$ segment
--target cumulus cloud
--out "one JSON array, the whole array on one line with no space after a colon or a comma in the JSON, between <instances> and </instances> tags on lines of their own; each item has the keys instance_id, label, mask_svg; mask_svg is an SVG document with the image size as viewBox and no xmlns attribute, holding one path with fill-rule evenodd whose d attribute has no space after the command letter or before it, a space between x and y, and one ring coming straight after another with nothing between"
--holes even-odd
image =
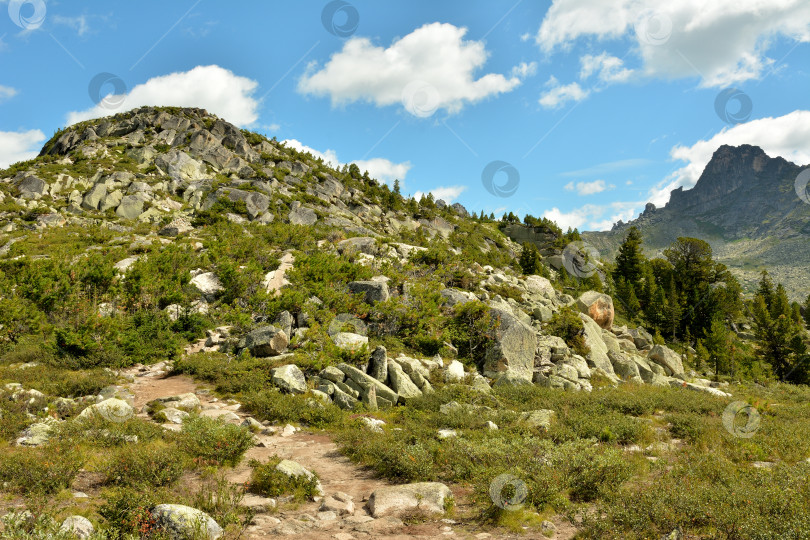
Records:
<instances>
[{"instance_id":1,"label":"cumulus cloud","mask_svg":"<svg viewBox=\"0 0 810 540\"><path fill-rule=\"evenodd\" d=\"M578 83L574 82L567 85L562 85L555 76L551 76L546 84L547 90L543 92L539 100L540 105L551 110L562 106L570 101L578 102L586 98L589 94L589 90L583 90Z\"/></svg>"},{"instance_id":2,"label":"cumulus cloud","mask_svg":"<svg viewBox=\"0 0 810 540\"><path fill-rule=\"evenodd\" d=\"M386 184L393 183L396 179L404 180L408 172L412 166L410 162L396 163L384 158L374 158L369 160L355 160L354 163L359 167L361 171L368 171L370 176L386 183Z\"/></svg>"},{"instance_id":3,"label":"cumulus cloud","mask_svg":"<svg viewBox=\"0 0 810 540\"><path fill-rule=\"evenodd\" d=\"M375 45L367 38L352 38L345 43L341 51L335 53L323 67L313 63L298 83L298 92L319 96L329 96L333 106L362 101L373 103L378 107L403 104L409 112L414 112L405 101L413 98L427 101L421 108L428 108L431 112L443 109L449 113L459 112L467 103L474 103L490 96L511 91L521 83L521 71L527 75L535 68L530 64L520 64L509 78L501 74L489 73L476 79L474 74L486 64L488 54L482 41L463 40L468 30L449 24L434 23L427 24L396 40L387 48ZM423 92L421 96L409 96L411 90Z\"/></svg>"},{"instance_id":4,"label":"cumulus cloud","mask_svg":"<svg viewBox=\"0 0 810 540\"><path fill-rule=\"evenodd\" d=\"M535 37L537 43L547 54L559 49L567 50L578 38L622 39L628 36L636 42L647 74L667 78L700 77L702 86L725 86L745 80L759 78L774 61L766 55L770 47L779 37L810 43L810 4L805 0L782 0L771 2L756 0L716 0L708 4L703 0L682 0L675 2L662 2L658 0L554 0Z\"/></svg>"},{"instance_id":5,"label":"cumulus cloud","mask_svg":"<svg viewBox=\"0 0 810 540\"><path fill-rule=\"evenodd\" d=\"M798 110L783 116L774 118L769 117L755 120L724 129L707 140L700 140L690 146L678 145L671 149L670 156L675 160L687 163L667 177L650 191L650 201L659 206L668 202L671 191L681 186L687 189L694 186L715 151L724 144L735 146L746 144L760 146L770 157L780 156L801 165L810 164L810 149L806 143L810 138L810 111Z\"/></svg>"},{"instance_id":6,"label":"cumulus cloud","mask_svg":"<svg viewBox=\"0 0 810 540\"><path fill-rule=\"evenodd\" d=\"M17 94L17 90L11 87L0 85L0 102L4 101L13 97Z\"/></svg>"},{"instance_id":7,"label":"cumulus cloud","mask_svg":"<svg viewBox=\"0 0 810 540\"><path fill-rule=\"evenodd\" d=\"M30 131L12 132L6 132L0 131L0 168L5 168L14 163L31 159L38 155L41 145L45 140L45 136L43 132L39 130L28 130Z\"/></svg>"},{"instance_id":8,"label":"cumulus cloud","mask_svg":"<svg viewBox=\"0 0 810 540\"><path fill-rule=\"evenodd\" d=\"M152 78L142 84L137 85L125 95L110 97L88 110L69 112L66 124L71 125L84 120L101 117L143 106L165 106L200 107L228 121L241 126L248 126L257 120L259 101L252 96L258 85L256 81L236 75L228 70L216 65L196 67L186 72L179 72ZM112 108L110 104L119 102L120 106Z\"/></svg>"},{"instance_id":9,"label":"cumulus cloud","mask_svg":"<svg viewBox=\"0 0 810 540\"><path fill-rule=\"evenodd\" d=\"M564 230L569 227L584 230L609 230L615 222L620 220L627 221L636 217L639 207L643 207L643 203L635 200L630 202L615 202L604 205L588 204L567 212L562 211L556 207L544 212L543 217L553 220Z\"/></svg>"},{"instance_id":10,"label":"cumulus cloud","mask_svg":"<svg viewBox=\"0 0 810 540\"><path fill-rule=\"evenodd\" d=\"M608 185L605 181L600 179L590 182L570 182L564 186L564 189L571 191L576 191L578 195L590 195L599 193L616 187L612 184Z\"/></svg>"},{"instance_id":11,"label":"cumulus cloud","mask_svg":"<svg viewBox=\"0 0 810 540\"><path fill-rule=\"evenodd\" d=\"M604 52L599 55L586 55L580 58L581 68L580 79L585 80L595 74L600 82L607 83L617 83L627 81L633 74L635 70L625 68L623 60Z\"/></svg>"},{"instance_id":12,"label":"cumulus cloud","mask_svg":"<svg viewBox=\"0 0 810 540\"><path fill-rule=\"evenodd\" d=\"M527 63L523 62L518 65L512 68L511 72L513 77L525 78L536 74L537 68L537 63L533 62Z\"/></svg>"},{"instance_id":13,"label":"cumulus cloud","mask_svg":"<svg viewBox=\"0 0 810 540\"><path fill-rule=\"evenodd\" d=\"M359 167L361 171L368 171L370 177L377 179L386 183L392 183L395 179L404 180L408 172L412 166L410 162L396 163L384 158L373 158L369 160L356 160L348 163L354 163ZM294 139L290 139L282 141L286 146L301 152L307 152L320 159L334 168L339 168L344 165L338 158L336 151L328 149L324 152L319 151L303 144L299 141Z\"/></svg>"},{"instance_id":14,"label":"cumulus cloud","mask_svg":"<svg viewBox=\"0 0 810 540\"><path fill-rule=\"evenodd\" d=\"M454 186L443 186L428 190L433 196L435 200L442 200L449 204L459 197L467 188L467 186L458 185ZM414 195L414 199L419 200L427 194L421 191L417 191Z\"/></svg>"}]
</instances>

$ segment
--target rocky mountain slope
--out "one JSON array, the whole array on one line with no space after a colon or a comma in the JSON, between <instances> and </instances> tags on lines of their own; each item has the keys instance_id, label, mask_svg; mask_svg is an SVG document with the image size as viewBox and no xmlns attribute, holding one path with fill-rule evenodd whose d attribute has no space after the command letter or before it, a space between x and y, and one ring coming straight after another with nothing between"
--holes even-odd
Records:
<instances>
[{"instance_id":1,"label":"rocky mountain slope","mask_svg":"<svg viewBox=\"0 0 810 540\"><path fill-rule=\"evenodd\" d=\"M780 157L769 157L759 147L747 145L736 147L724 145L716 151L695 186L690 190L676 189L665 207L656 209L651 203L638 218L628 223L617 223L610 232L585 232L582 236L604 256L612 259L630 226L638 226L644 237L644 245L649 256L657 254L680 236L696 237L706 241L712 246L716 258L735 272L749 292L754 288L761 270L766 269L779 282L784 284L793 300L803 301L810 286L810 275L807 271L810 260L810 204L798 197L795 188L796 177L806 168L787 161Z\"/></svg>"}]
</instances>

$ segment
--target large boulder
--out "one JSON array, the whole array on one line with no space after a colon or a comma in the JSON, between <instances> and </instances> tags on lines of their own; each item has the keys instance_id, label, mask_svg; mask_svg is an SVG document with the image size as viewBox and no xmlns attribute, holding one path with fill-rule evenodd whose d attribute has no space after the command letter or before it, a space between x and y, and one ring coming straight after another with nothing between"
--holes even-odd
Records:
<instances>
[{"instance_id":1,"label":"large boulder","mask_svg":"<svg viewBox=\"0 0 810 540\"><path fill-rule=\"evenodd\" d=\"M117 215L125 219L134 220L143 213L144 205L144 200L137 195L126 195L121 200L116 210L116 215Z\"/></svg>"},{"instance_id":2,"label":"large boulder","mask_svg":"<svg viewBox=\"0 0 810 540\"><path fill-rule=\"evenodd\" d=\"M486 349L483 370L483 374L488 377L495 377L504 372L509 371L521 378L531 382L533 372L535 351L537 342L535 332L531 327L520 321L511 314L499 309L489 309L489 315L498 321L494 333L494 342Z\"/></svg>"},{"instance_id":3,"label":"large boulder","mask_svg":"<svg viewBox=\"0 0 810 540\"><path fill-rule=\"evenodd\" d=\"M377 398L382 398L387 400L394 404L399 400L399 395L382 382L367 374L355 367L341 362L337 367L350 379L366 392L372 387L374 387Z\"/></svg>"},{"instance_id":4,"label":"large boulder","mask_svg":"<svg viewBox=\"0 0 810 540\"><path fill-rule=\"evenodd\" d=\"M51 434L58 425L59 421L51 417L47 417L41 421L33 424L27 427L16 441L17 446L37 447L46 444L50 439Z\"/></svg>"},{"instance_id":5,"label":"large boulder","mask_svg":"<svg viewBox=\"0 0 810 540\"><path fill-rule=\"evenodd\" d=\"M631 380L639 383L643 381L640 375L638 364L634 361L632 357L626 353L619 351L610 351L608 355L613 367L615 374L619 377L625 380Z\"/></svg>"},{"instance_id":6,"label":"large boulder","mask_svg":"<svg viewBox=\"0 0 810 540\"><path fill-rule=\"evenodd\" d=\"M580 317L583 322L585 343L590 349L587 358L588 363L591 368L600 370L602 374L615 381L616 379L612 364L608 355L608 349L602 337L602 329L597 325L595 321L585 314L579 314Z\"/></svg>"},{"instance_id":7,"label":"large boulder","mask_svg":"<svg viewBox=\"0 0 810 540\"><path fill-rule=\"evenodd\" d=\"M449 307L454 307L455 305L479 300L473 293L452 288L445 288L439 292L444 299L445 304Z\"/></svg>"},{"instance_id":8,"label":"large boulder","mask_svg":"<svg viewBox=\"0 0 810 540\"><path fill-rule=\"evenodd\" d=\"M102 202L106 197L107 193L107 186L103 183L96 184L85 193L81 203L81 207L86 210L97 210Z\"/></svg>"},{"instance_id":9,"label":"large boulder","mask_svg":"<svg viewBox=\"0 0 810 540\"><path fill-rule=\"evenodd\" d=\"M679 355L664 345L657 344L651 349L648 355L649 360L664 368L666 374L670 376L685 373L680 355Z\"/></svg>"},{"instance_id":10,"label":"large boulder","mask_svg":"<svg viewBox=\"0 0 810 540\"><path fill-rule=\"evenodd\" d=\"M548 279L537 275L530 275L522 282L527 291L531 295L536 295L550 300L556 298L556 292L551 283Z\"/></svg>"},{"instance_id":11,"label":"large boulder","mask_svg":"<svg viewBox=\"0 0 810 540\"><path fill-rule=\"evenodd\" d=\"M555 411L547 409L538 409L540 410L527 411L520 414L519 419L520 423L531 428L543 430L548 430L551 426L556 414Z\"/></svg>"},{"instance_id":12,"label":"large boulder","mask_svg":"<svg viewBox=\"0 0 810 540\"><path fill-rule=\"evenodd\" d=\"M390 296L388 287L385 282L371 281L356 281L348 283L349 290L354 294L363 294L365 302L372 305L378 302L383 302L389 299Z\"/></svg>"},{"instance_id":13,"label":"large boulder","mask_svg":"<svg viewBox=\"0 0 810 540\"><path fill-rule=\"evenodd\" d=\"M368 370L369 375L381 382L385 382L388 377L388 367L387 352L386 348L382 346L377 346L371 355Z\"/></svg>"},{"instance_id":14,"label":"large boulder","mask_svg":"<svg viewBox=\"0 0 810 540\"><path fill-rule=\"evenodd\" d=\"M224 288L216 275L212 272L206 272L198 274L191 279L190 284L196 288L203 296L208 301L213 301L218 293L224 290Z\"/></svg>"},{"instance_id":15,"label":"large boulder","mask_svg":"<svg viewBox=\"0 0 810 540\"><path fill-rule=\"evenodd\" d=\"M594 291L587 291L580 296L575 304L578 310L592 318L601 328L610 329L614 319L614 308L612 298L608 295Z\"/></svg>"},{"instance_id":16,"label":"large boulder","mask_svg":"<svg viewBox=\"0 0 810 540\"><path fill-rule=\"evenodd\" d=\"M277 471L291 478L302 477L308 479L312 479L316 476L310 471L298 463L294 461L283 459L276 466ZM323 490L319 481L318 480L315 490L316 494L322 496L323 494Z\"/></svg>"},{"instance_id":17,"label":"large boulder","mask_svg":"<svg viewBox=\"0 0 810 540\"><path fill-rule=\"evenodd\" d=\"M27 176L19 185L20 197L24 199L39 199L46 191L48 186L45 181L35 176Z\"/></svg>"},{"instance_id":18,"label":"large boulder","mask_svg":"<svg viewBox=\"0 0 810 540\"><path fill-rule=\"evenodd\" d=\"M172 538L180 539L193 537L208 540L214 540L222 536L224 530L209 515L202 511L191 507L175 504L161 504L154 507L151 514L157 528L168 534Z\"/></svg>"},{"instance_id":19,"label":"large boulder","mask_svg":"<svg viewBox=\"0 0 810 540\"><path fill-rule=\"evenodd\" d=\"M289 344L289 339L283 330L271 325L267 325L255 329L243 337L238 344L238 349L248 349L253 356L258 357L278 356L284 352Z\"/></svg>"},{"instance_id":20,"label":"large boulder","mask_svg":"<svg viewBox=\"0 0 810 540\"><path fill-rule=\"evenodd\" d=\"M295 364L289 364L271 370L272 383L282 390L291 393L296 393L301 394L306 393L307 389L306 380L302 371Z\"/></svg>"},{"instance_id":21,"label":"large boulder","mask_svg":"<svg viewBox=\"0 0 810 540\"><path fill-rule=\"evenodd\" d=\"M296 200L291 206L289 217L290 223L294 225L302 225L307 226L314 225L317 221L318 218L316 212L310 208L302 206Z\"/></svg>"},{"instance_id":22,"label":"large boulder","mask_svg":"<svg viewBox=\"0 0 810 540\"><path fill-rule=\"evenodd\" d=\"M370 496L367 504L371 516L375 518L416 510L431 513L445 513L449 500L452 500L452 493L446 485L436 482L424 482L397 486L387 486L376 489Z\"/></svg>"},{"instance_id":23,"label":"large boulder","mask_svg":"<svg viewBox=\"0 0 810 540\"><path fill-rule=\"evenodd\" d=\"M75 538L82 539L90 538L94 534L95 529L91 521L83 516L77 515L73 515L66 518L61 525L59 531Z\"/></svg>"},{"instance_id":24,"label":"large boulder","mask_svg":"<svg viewBox=\"0 0 810 540\"><path fill-rule=\"evenodd\" d=\"M400 401L407 402L407 400L423 396L422 392L398 363L392 360L388 365L388 379L390 388L399 395Z\"/></svg>"},{"instance_id":25,"label":"large boulder","mask_svg":"<svg viewBox=\"0 0 810 540\"><path fill-rule=\"evenodd\" d=\"M368 337L359 334L348 332L339 332L331 336L331 337L336 346L341 349L356 352L362 349L362 347L368 345Z\"/></svg>"},{"instance_id":26,"label":"large boulder","mask_svg":"<svg viewBox=\"0 0 810 540\"><path fill-rule=\"evenodd\" d=\"M133 417L135 410L130 404L123 400L115 398L110 398L87 407L77 416L77 419L87 419L102 418L108 421L118 423L126 421Z\"/></svg>"},{"instance_id":27,"label":"large boulder","mask_svg":"<svg viewBox=\"0 0 810 540\"><path fill-rule=\"evenodd\" d=\"M654 343L652 335L643 328L639 327L640 328L628 329L627 334L631 336L637 349L642 350L653 346Z\"/></svg>"}]
</instances>

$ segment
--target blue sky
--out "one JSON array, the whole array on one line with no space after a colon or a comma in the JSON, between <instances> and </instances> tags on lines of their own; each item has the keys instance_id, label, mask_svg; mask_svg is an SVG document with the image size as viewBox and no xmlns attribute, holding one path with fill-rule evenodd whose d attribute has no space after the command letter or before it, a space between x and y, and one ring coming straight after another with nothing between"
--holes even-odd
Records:
<instances>
[{"instance_id":1,"label":"blue sky","mask_svg":"<svg viewBox=\"0 0 810 540\"><path fill-rule=\"evenodd\" d=\"M382 180L401 179L404 194L433 193L475 211L543 215L583 230L609 228L614 220L634 218L648 200L662 206L675 186L691 187L718 145L751 143L801 164L810 163L810 3L805 0L730 0L665 2L654 0L537 0L273 1L218 2L209 0L115 2L89 1L0 0L0 166L32 157L55 130L77 120L116 113L144 104L201 106L233 123L320 153L335 163L356 162ZM491 179L483 173L493 161L503 162Z\"/></svg>"}]
</instances>

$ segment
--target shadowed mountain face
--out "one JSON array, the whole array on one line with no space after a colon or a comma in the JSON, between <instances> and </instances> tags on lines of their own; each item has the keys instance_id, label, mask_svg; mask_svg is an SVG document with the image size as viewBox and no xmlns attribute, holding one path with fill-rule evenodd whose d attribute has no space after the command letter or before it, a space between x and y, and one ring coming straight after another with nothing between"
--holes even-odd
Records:
<instances>
[{"instance_id":1,"label":"shadowed mountain face","mask_svg":"<svg viewBox=\"0 0 810 540\"><path fill-rule=\"evenodd\" d=\"M679 236L696 237L709 242L718 258L739 276L748 291L753 288L761 270L766 269L779 281L784 283L792 299L803 300L810 289L810 205L797 196L795 186L796 178L804 168L779 157L771 158L759 147L747 145L736 147L724 145L716 151L695 186L687 191L682 188L673 191L669 202L664 208L656 208L650 204L638 218L628 223L617 223L610 232L583 232L583 238L597 248L604 257L613 258L629 227L635 225L642 232L648 256L657 255Z\"/></svg>"}]
</instances>

